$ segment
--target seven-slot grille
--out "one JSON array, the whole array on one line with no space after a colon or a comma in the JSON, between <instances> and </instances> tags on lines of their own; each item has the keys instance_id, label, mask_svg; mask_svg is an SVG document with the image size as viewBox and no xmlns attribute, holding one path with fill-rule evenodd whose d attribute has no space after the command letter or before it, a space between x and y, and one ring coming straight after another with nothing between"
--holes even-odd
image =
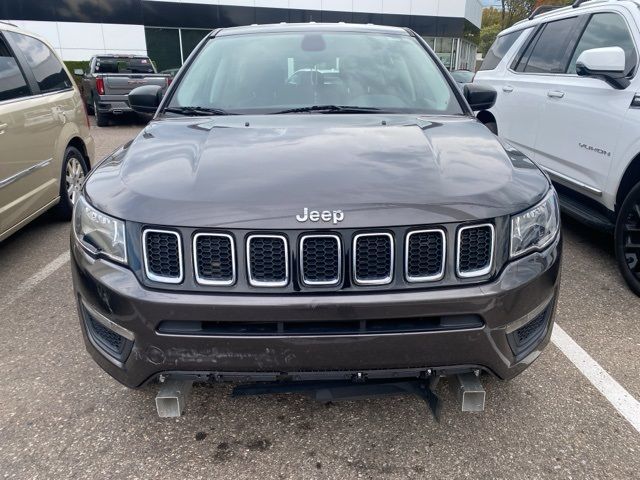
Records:
<instances>
[{"instance_id":1,"label":"seven-slot grille","mask_svg":"<svg viewBox=\"0 0 640 480\"><path fill-rule=\"evenodd\" d=\"M406 239L405 266L406 277L409 282L413 282L436 281L441 279L444 275L446 243L444 230L422 230L409 232Z\"/></svg>"},{"instance_id":2,"label":"seven-slot grille","mask_svg":"<svg viewBox=\"0 0 640 480\"><path fill-rule=\"evenodd\" d=\"M310 287L335 287L342 283L345 272L342 238L336 234L324 233L304 233L299 237L298 264L300 284ZM350 256L349 275L356 286L386 285L392 283L394 277L396 248L393 234L386 232L366 232L353 235ZM253 234L245 238L245 262L249 284L255 287L286 287L291 278L289 244L286 236L274 234ZM238 281L237 272L236 246L232 235L226 233L201 232L194 235L191 250L195 280L199 285L214 286L232 286ZM447 254L447 234L443 228L423 230L409 230L404 237L403 262L405 280L410 283L435 282L444 279ZM142 236L145 275L150 281L173 284L181 283L184 278L184 267L181 234L175 230L145 229ZM483 276L489 274L493 266L495 232L492 224L462 226L457 232L456 253L456 275L462 278Z\"/></svg>"},{"instance_id":3,"label":"seven-slot grille","mask_svg":"<svg viewBox=\"0 0 640 480\"><path fill-rule=\"evenodd\" d=\"M148 229L143 232L143 247L145 271L148 278L153 281L164 283L176 284L182 282L183 276L182 248L180 235L173 231Z\"/></svg>"},{"instance_id":4,"label":"seven-slot grille","mask_svg":"<svg viewBox=\"0 0 640 480\"><path fill-rule=\"evenodd\" d=\"M485 224L483 225L476 225L460 228L458 232L457 270L458 276L465 278L472 277L476 277L488 274L491 270L493 261L494 239L494 228L492 224Z\"/></svg>"},{"instance_id":5,"label":"seven-slot grille","mask_svg":"<svg viewBox=\"0 0 640 480\"><path fill-rule=\"evenodd\" d=\"M194 238L193 248L194 256L194 266L197 283L207 285L221 285L219 286L232 285L235 281L235 250L233 238L229 235L225 234L209 233L197 233Z\"/></svg>"},{"instance_id":6,"label":"seven-slot grille","mask_svg":"<svg viewBox=\"0 0 640 480\"><path fill-rule=\"evenodd\" d=\"M339 237L335 235L308 235L303 237L300 242L300 268L302 281L307 285L314 286L327 286L336 285L341 281L342 262L341 241Z\"/></svg>"},{"instance_id":7,"label":"seven-slot grille","mask_svg":"<svg viewBox=\"0 0 640 480\"><path fill-rule=\"evenodd\" d=\"M363 285L382 285L391 283L393 277L394 257L394 244L392 235L389 233L367 233L354 236L352 256L353 256L353 262L354 280L356 284Z\"/></svg>"},{"instance_id":8,"label":"seven-slot grille","mask_svg":"<svg viewBox=\"0 0 640 480\"><path fill-rule=\"evenodd\" d=\"M252 286L261 286L272 287L287 286L289 277L288 258L289 257L286 237L275 235L251 235L247 241L247 263L249 280Z\"/></svg>"}]
</instances>

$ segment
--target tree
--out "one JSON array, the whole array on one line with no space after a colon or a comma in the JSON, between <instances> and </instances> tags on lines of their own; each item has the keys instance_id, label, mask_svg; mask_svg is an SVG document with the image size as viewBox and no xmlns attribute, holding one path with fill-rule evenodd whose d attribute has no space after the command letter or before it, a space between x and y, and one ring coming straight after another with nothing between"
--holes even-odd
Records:
<instances>
[{"instance_id":1,"label":"tree","mask_svg":"<svg viewBox=\"0 0 640 480\"><path fill-rule=\"evenodd\" d=\"M499 32L528 17L535 8L544 5L553 5L562 6L571 4L574 0L501 0L499 8L493 7L488 7L483 10L482 21L482 27L479 33L475 39L478 44L480 52L484 55L488 50Z\"/></svg>"},{"instance_id":2,"label":"tree","mask_svg":"<svg viewBox=\"0 0 640 480\"><path fill-rule=\"evenodd\" d=\"M498 34L502 30L500 24L501 23L496 23L482 28L479 35L478 44L478 51L483 52L483 54L486 54L493 43Z\"/></svg>"}]
</instances>

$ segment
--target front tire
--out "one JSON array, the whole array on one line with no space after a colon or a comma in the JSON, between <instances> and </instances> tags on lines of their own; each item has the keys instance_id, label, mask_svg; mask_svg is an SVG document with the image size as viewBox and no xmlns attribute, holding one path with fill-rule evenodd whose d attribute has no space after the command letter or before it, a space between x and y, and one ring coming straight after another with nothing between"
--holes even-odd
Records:
<instances>
[{"instance_id":1,"label":"front tire","mask_svg":"<svg viewBox=\"0 0 640 480\"><path fill-rule=\"evenodd\" d=\"M70 145L66 150L64 157L60 187L60 201L57 207L57 213L60 218L64 220L71 219L74 204L80 194L81 188L87 173L88 173L87 160L80 150Z\"/></svg>"},{"instance_id":2,"label":"front tire","mask_svg":"<svg viewBox=\"0 0 640 480\"><path fill-rule=\"evenodd\" d=\"M615 231L615 244L616 256L620 270L625 280L630 288L636 295L640 296L640 182L628 193L618 214Z\"/></svg>"}]
</instances>

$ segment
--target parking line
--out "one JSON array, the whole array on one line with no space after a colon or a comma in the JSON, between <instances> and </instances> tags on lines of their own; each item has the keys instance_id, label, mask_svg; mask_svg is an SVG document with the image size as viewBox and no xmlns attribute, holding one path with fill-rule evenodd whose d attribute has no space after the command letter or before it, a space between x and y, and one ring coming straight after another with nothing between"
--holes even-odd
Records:
<instances>
[{"instance_id":1,"label":"parking line","mask_svg":"<svg viewBox=\"0 0 640 480\"><path fill-rule=\"evenodd\" d=\"M17 289L1 307L5 307L10 305L26 294L39 283L45 279L70 260L70 253L67 251L57 257L17 287Z\"/></svg>"},{"instance_id":2,"label":"parking line","mask_svg":"<svg viewBox=\"0 0 640 480\"><path fill-rule=\"evenodd\" d=\"M556 323L552 335L551 340L576 367L582 373L635 429L640 433L640 403L609 374Z\"/></svg>"}]
</instances>

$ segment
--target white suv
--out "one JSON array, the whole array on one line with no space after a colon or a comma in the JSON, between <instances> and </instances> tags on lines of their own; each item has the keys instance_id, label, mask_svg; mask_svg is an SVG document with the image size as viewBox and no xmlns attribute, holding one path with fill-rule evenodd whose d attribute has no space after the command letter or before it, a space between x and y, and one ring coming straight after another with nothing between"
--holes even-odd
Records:
<instances>
[{"instance_id":1,"label":"white suv","mask_svg":"<svg viewBox=\"0 0 640 480\"><path fill-rule=\"evenodd\" d=\"M638 72L640 44L640 0L578 0L570 7L537 10L529 18L502 32L488 53L473 83L493 86L499 93L494 108L479 113L478 118L494 132L537 162L549 175L557 186L564 212L591 225L615 232L616 253L623 276L634 292L640 296L640 76Z\"/></svg>"}]
</instances>

